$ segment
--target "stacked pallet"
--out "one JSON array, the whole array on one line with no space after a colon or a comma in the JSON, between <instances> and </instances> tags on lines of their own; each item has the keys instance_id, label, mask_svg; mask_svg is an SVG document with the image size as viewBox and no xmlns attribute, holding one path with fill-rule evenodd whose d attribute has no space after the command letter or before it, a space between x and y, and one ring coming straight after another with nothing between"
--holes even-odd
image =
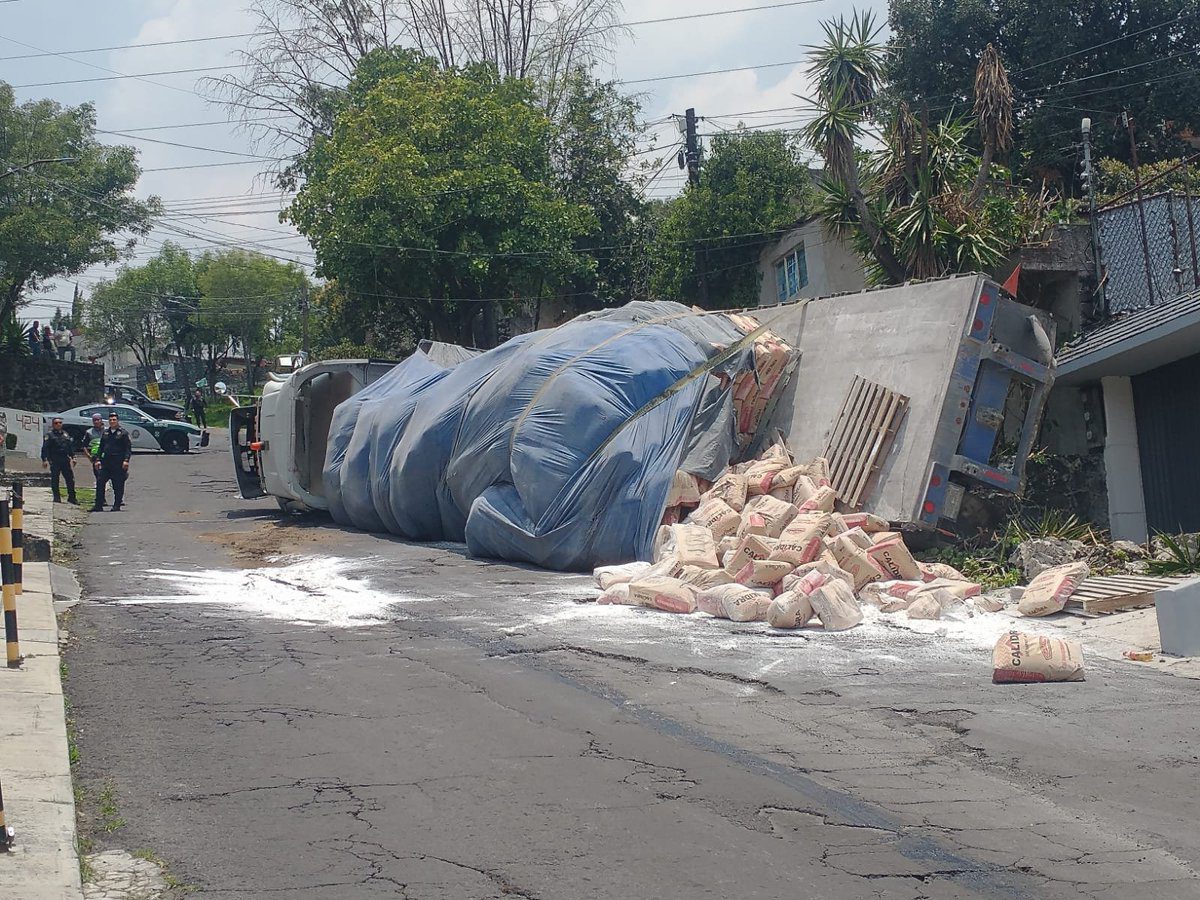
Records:
<instances>
[{"instance_id":1,"label":"stacked pallet","mask_svg":"<svg viewBox=\"0 0 1200 900\"><path fill-rule=\"evenodd\" d=\"M1083 580L1067 601L1067 610L1088 615L1105 615L1127 610L1155 606L1154 592L1188 580L1181 577L1159 577L1143 575L1118 575L1114 576L1094 576Z\"/></svg>"}]
</instances>

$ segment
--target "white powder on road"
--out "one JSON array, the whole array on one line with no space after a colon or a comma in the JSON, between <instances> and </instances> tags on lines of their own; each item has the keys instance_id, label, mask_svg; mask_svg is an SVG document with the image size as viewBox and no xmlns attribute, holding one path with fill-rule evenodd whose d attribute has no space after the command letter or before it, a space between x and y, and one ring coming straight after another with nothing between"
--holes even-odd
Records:
<instances>
[{"instance_id":1,"label":"white powder on road","mask_svg":"<svg viewBox=\"0 0 1200 900\"><path fill-rule=\"evenodd\" d=\"M101 598L124 604L201 604L225 609L231 612L282 620L297 624L342 627L361 627L389 620L388 608L394 604L427 599L377 591L360 574L364 567L363 561L329 557L297 557L283 565L244 570L207 569L203 570L151 569L145 575L165 585L166 593Z\"/></svg>"}]
</instances>

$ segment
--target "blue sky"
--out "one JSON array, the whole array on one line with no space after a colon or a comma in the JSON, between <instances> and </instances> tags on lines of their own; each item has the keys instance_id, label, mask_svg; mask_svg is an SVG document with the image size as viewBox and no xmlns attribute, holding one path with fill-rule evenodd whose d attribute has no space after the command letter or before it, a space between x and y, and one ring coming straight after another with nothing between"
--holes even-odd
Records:
<instances>
[{"instance_id":1,"label":"blue sky","mask_svg":"<svg viewBox=\"0 0 1200 900\"><path fill-rule=\"evenodd\" d=\"M18 0L0 4L0 58L46 50L69 54L73 58L0 59L0 78L16 86L109 75L96 66L127 74L235 64L243 39L79 54L70 51L119 45L248 32L254 27L244 0ZM638 26L619 45L602 75L628 80L798 60L804 56L803 45L817 41L820 20L853 9L842 0L816 0L805 5ZM214 151L253 152L249 137L227 122L225 109L202 98L201 73L18 88L18 100L50 97L66 104L95 103L99 128L114 131L193 123L220 123L167 130L140 131L136 134L210 149L192 150L103 134L102 141L136 145L144 169L240 160ZM790 106L806 89L800 65L793 65L629 86L643 95L644 120L653 122L691 106L713 119L702 124L702 133L736 126L738 120L761 126L796 127L789 113L733 114ZM269 189L257 164L143 173L137 194L155 194L177 210L196 210L198 198L245 196ZM277 221L278 209L255 206L253 213L191 220L195 226L231 241L267 241L272 252L311 263L306 242ZM769 5L779 0L626 0L623 19L629 21ZM62 280L21 313L27 317L44 317L56 306L67 306L76 280L85 291L112 271L97 267L74 279ZM135 259L151 254L165 238L199 249L207 242L157 229ZM661 197L677 190L684 177L672 165L656 182L650 194ZM648 131L647 138L664 148L678 139L669 121ZM886 14L886 6L878 0L856 5ZM228 213L228 206L217 200L205 213Z\"/></svg>"}]
</instances>

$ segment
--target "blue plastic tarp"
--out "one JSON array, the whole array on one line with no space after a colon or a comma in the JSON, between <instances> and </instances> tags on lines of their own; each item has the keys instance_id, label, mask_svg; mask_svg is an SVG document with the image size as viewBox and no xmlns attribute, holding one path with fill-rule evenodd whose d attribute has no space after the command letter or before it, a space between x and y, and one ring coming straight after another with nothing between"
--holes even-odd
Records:
<instances>
[{"instance_id":1,"label":"blue plastic tarp","mask_svg":"<svg viewBox=\"0 0 1200 900\"><path fill-rule=\"evenodd\" d=\"M675 470L687 459L697 473L711 477L728 463L734 442L729 379L715 376L749 364L753 353L738 346L746 337L724 316L698 314L676 303L634 303L622 308L585 315L553 329L518 336L497 348L444 368L419 352L335 410L323 478L331 512L337 521L367 530L388 531L417 541L465 541L472 555L528 562L553 569L576 570L648 556Z\"/></svg>"}]
</instances>

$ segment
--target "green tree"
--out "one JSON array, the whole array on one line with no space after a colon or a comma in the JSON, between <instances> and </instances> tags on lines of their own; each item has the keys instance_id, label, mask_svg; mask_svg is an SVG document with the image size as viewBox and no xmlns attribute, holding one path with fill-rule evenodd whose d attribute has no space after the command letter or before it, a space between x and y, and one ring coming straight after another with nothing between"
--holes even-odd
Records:
<instances>
[{"instance_id":1,"label":"green tree","mask_svg":"<svg viewBox=\"0 0 1200 900\"><path fill-rule=\"evenodd\" d=\"M702 164L700 185L687 187L682 194L656 213L657 224L652 246L651 290L655 295L716 309L757 304L760 278L758 263L763 249L808 212L812 201L811 178L794 135L781 132L738 131L714 136Z\"/></svg>"},{"instance_id":2,"label":"green tree","mask_svg":"<svg viewBox=\"0 0 1200 900\"><path fill-rule=\"evenodd\" d=\"M138 268L122 267L114 279L96 283L87 301L85 322L87 333L102 353L130 350L147 377L155 362L162 358L170 335L157 295L141 293L143 283Z\"/></svg>"},{"instance_id":3,"label":"green tree","mask_svg":"<svg viewBox=\"0 0 1200 900\"><path fill-rule=\"evenodd\" d=\"M10 86L0 82L0 171L5 173L38 160L69 158L74 161L44 163L0 177L0 321L11 322L27 291L39 289L53 278L75 274L96 263L116 263L131 251L137 237L146 234L159 205L156 199L141 202L130 195L139 173L133 148L100 144L95 137L95 114L91 106L65 107L47 99L17 104Z\"/></svg>"},{"instance_id":4,"label":"green tree","mask_svg":"<svg viewBox=\"0 0 1200 900\"><path fill-rule=\"evenodd\" d=\"M485 343L496 340L496 315L547 292L551 294L593 268L594 262L574 249L576 240L597 231L596 217L589 208L562 197L549 161L554 130L527 83L513 78L502 80L488 64L447 71L417 53L392 49L371 53L360 61L329 137L318 137L297 165L305 181L285 215L309 239L317 255L320 274L335 279L358 304L360 319L411 323L419 336L431 333L443 340L470 342L477 332Z\"/></svg>"},{"instance_id":5,"label":"green tree","mask_svg":"<svg viewBox=\"0 0 1200 900\"><path fill-rule=\"evenodd\" d=\"M973 102L976 65L988 44L993 44L1015 76L1015 145L1022 153L1018 162L1027 173L1044 173L1073 181L1080 121L1085 115L1094 119L1093 138L1098 154L1128 161L1129 139L1117 116L1127 108L1136 121L1140 156L1147 162L1178 155L1183 149L1182 139L1200 130L1200 72L1193 61L1200 48L1200 23L1194 0L1081 0L890 0L891 54L889 73L895 99L905 99L915 111L927 106L933 120L968 111Z\"/></svg>"},{"instance_id":6,"label":"green tree","mask_svg":"<svg viewBox=\"0 0 1200 900\"><path fill-rule=\"evenodd\" d=\"M645 203L638 192L642 179L626 172L638 141L638 103L620 94L614 84L600 82L580 68L566 81L555 122L550 151L553 170L566 200L589 210L598 224L594 232L576 238L576 250L593 258L595 263L562 283L563 292L574 300L574 307L587 309L623 304L646 296L645 279L641 276L648 237Z\"/></svg>"},{"instance_id":7,"label":"green tree","mask_svg":"<svg viewBox=\"0 0 1200 900\"><path fill-rule=\"evenodd\" d=\"M1200 192L1200 175L1195 164L1180 166L1177 160L1165 160L1140 166L1141 184L1146 195L1170 190L1180 194L1190 194L1194 199ZM1137 183L1133 167L1116 159L1101 159L1096 162L1097 178L1097 203L1104 204L1120 199L1127 201L1134 199Z\"/></svg>"},{"instance_id":8,"label":"green tree","mask_svg":"<svg viewBox=\"0 0 1200 900\"><path fill-rule=\"evenodd\" d=\"M163 244L159 251L142 265L122 267L114 279L97 285L86 308L89 335L98 345L110 350L130 349L146 370L165 357L169 346L173 346L181 363L186 351L195 350L193 319L199 297L192 259L181 247L168 241Z\"/></svg>"},{"instance_id":9,"label":"green tree","mask_svg":"<svg viewBox=\"0 0 1200 900\"><path fill-rule=\"evenodd\" d=\"M295 351L299 345L300 295L308 286L308 278L299 266L256 253L237 250L204 253L195 263L195 280L200 293L199 310L195 316L197 340L206 348L211 380L218 360L233 341L241 347L246 366L248 391L253 393L255 371L264 358L272 358L278 351Z\"/></svg>"}]
</instances>

